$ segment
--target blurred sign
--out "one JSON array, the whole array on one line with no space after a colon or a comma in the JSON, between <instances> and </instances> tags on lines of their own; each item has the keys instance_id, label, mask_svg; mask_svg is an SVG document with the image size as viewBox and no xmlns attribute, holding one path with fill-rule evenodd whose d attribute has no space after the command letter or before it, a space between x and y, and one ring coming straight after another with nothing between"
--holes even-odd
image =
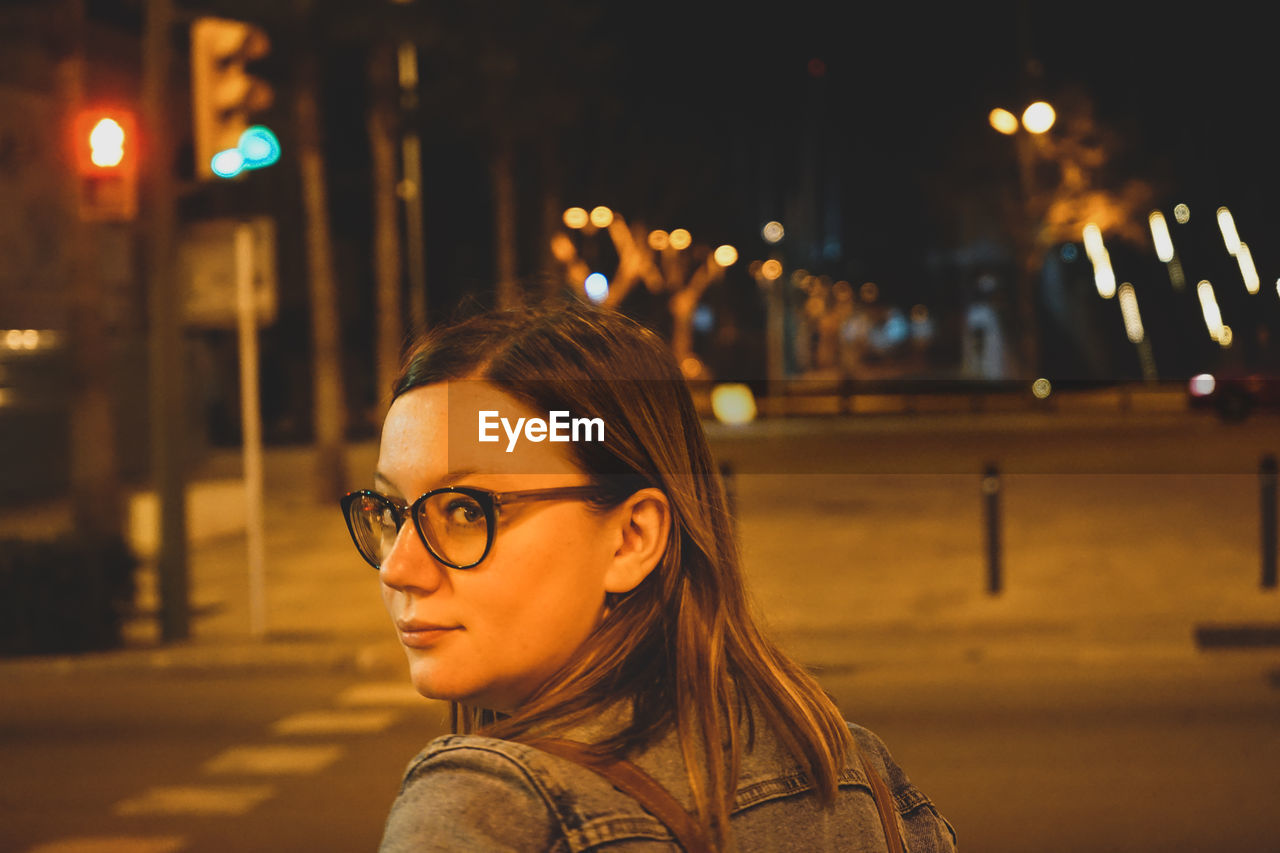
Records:
<instances>
[{"instance_id":1,"label":"blurred sign","mask_svg":"<svg viewBox=\"0 0 1280 853\"><path fill-rule=\"evenodd\" d=\"M189 224L183 228L178 247L177 272L184 294L183 321L190 326L233 329L237 324L235 233L242 220L228 218ZM274 220L268 217L255 217L247 220L253 231L252 275L258 326L271 325L275 320L277 311L276 240Z\"/></svg>"}]
</instances>

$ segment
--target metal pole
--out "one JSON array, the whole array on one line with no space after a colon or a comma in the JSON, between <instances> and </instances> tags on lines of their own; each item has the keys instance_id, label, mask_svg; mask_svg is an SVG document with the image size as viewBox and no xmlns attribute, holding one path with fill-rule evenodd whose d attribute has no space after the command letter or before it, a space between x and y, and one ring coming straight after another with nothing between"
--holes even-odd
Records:
<instances>
[{"instance_id":1,"label":"metal pole","mask_svg":"<svg viewBox=\"0 0 1280 853\"><path fill-rule=\"evenodd\" d=\"M414 334L422 334L426 330L427 306L424 221L420 141L416 127L418 72L416 45L405 41L398 47L398 65L402 112L402 162L403 176L400 186L400 194L405 206L406 265L409 290L410 316Z\"/></svg>"},{"instance_id":2,"label":"metal pole","mask_svg":"<svg viewBox=\"0 0 1280 853\"><path fill-rule=\"evenodd\" d=\"M981 491L984 496L987 540L987 592L991 595L997 595L1002 591L1003 585L1001 559L1001 532L1000 503L1001 483L998 467L993 463L989 463L985 468L981 485Z\"/></svg>"},{"instance_id":3,"label":"metal pole","mask_svg":"<svg viewBox=\"0 0 1280 853\"><path fill-rule=\"evenodd\" d=\"M263 511L263 456L259 383L259 369L254 278L254 234L251 224L240 222L235 233L236 284L241 395L242 446L245 490L245 502L249 581L249 610L251 635L260 638L266 635L265 542Z\"/></svg>"},{"instance_id":4,"label":"metal pole","mask_svg":"<svg viewBox=\"0 0 1280 853\"><path fill-rule=\"evenodd\" d=\"M171 125L168 97L171 53L169 40L173 16L170 0L147 0L142 90L142 108L147 145L149 203L147 243L148 274L151 471L160 509L160 532L157 559L162 640L173 641L187 638L190 632L190 616L186 524L184 396L181 305L173 271L174 219L173 143L167 130Z\"/></svg>"},{"instance_id":5,"label":"metal pole","mask_svg":"<svg viewBox=\"0 0 1280 853\"><path fill-rule=\"evenodd\" d=\"M1261 531L1261 558L1262 568L1261 585L1263 589L1275 589L1277 585L1277 463L1275 455L1267 454L1261 460L1259 467Z\"/></svg>"}]
</instances>

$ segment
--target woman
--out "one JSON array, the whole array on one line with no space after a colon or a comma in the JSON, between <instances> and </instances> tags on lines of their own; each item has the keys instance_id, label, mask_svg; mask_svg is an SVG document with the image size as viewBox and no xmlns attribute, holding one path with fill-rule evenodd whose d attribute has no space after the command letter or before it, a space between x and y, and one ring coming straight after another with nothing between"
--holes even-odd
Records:
<instances>
[{"instance_id":1,"label":"woman","mask_svg":"<svg viewBox=\"0 0 1280 853\"><path fill-rule=\"evenodd\" d=\"M750 614L723 490L687 387L661 339L619 314L573 305L547 310L487 314L432 333L414 350L397 384L382 435L374 490L349 494L342 504L361 555L378 570L384 602L398 630L419 693L453 702L455 735L437 739L411 763L385 828L382 850L668 850L677 848L728 850L886 850L901 836L911 851L952 850L955 836L926 797L911 785L876 736L848 723L812 678L761 635Z\"/></svg>"}]
</instances>

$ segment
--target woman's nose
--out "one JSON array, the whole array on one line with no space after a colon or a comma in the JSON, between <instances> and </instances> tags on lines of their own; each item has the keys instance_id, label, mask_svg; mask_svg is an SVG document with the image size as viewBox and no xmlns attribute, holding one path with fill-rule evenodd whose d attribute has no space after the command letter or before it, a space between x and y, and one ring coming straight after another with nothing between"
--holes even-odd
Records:
<instances>
[{"instance_id":1,"label":"woman's nose","mask_svg":"<svg viewBox=\"0 0 1280 853\"><path fill-rule=\"evenodd\" d=\"M379 573L382 584L397 590L411 590L424 594L432 593L444 582L446 568L435 559L425 546L412 522L408 521L402 525L390 550L382 561Z\"/></svg>"}]
</instances>

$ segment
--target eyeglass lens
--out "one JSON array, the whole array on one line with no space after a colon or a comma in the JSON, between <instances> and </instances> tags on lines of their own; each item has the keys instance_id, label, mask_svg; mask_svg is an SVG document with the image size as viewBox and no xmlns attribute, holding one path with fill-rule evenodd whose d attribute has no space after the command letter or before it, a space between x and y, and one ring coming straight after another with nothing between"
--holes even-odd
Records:
<instances>
[{"instance_id":1,"label":"eyeglass lens","mask_svg":"<svg viewBox=\"0 0 1280 853\"><path fill-rule=\"evenodd\" d=\"M462 566L474 564L483 557L488 543L488 516L478 500L469 495L456 492L440 492L416 504L418 526L434 554L447 563ZM363 494L351 503L349 513L356 543L367 560L380 566L390 552L407 513L379 496Z\"/></svg>"}]
</instances>

